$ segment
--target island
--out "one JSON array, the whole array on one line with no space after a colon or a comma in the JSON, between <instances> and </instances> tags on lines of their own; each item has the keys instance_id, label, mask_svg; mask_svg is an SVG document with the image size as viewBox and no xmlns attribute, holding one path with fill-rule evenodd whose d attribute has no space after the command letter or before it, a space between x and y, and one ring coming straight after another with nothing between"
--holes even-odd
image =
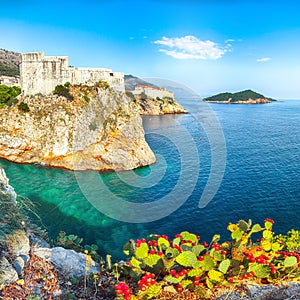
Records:
<instances>
[{"instance_id":1,"label":"island","mask_svg":"<svg viewBox=\"0 0 300 300\"><path fill-rule=\"evenodd\" d=\"M276 101L278 100L266 97L263 95L249 89L247 90L246 90L234 93L227 92L214 95L203 99L204 102L218 103L229 104L264 104Z\"/></svg>"}]
</instances>

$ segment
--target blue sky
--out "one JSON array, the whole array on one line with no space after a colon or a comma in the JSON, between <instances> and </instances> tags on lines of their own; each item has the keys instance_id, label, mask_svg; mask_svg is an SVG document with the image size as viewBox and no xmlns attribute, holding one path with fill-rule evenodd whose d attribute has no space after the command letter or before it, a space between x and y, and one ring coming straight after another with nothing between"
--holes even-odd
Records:
<instances>
[{"instance_id":1,"label":"blue sky","mask_svg":"<svg viewBox=\"0 0 300 300\"><path fill-rule=\"evenodd\" d=\"M201 97L225 91L237 91L249 88L273 98L286 99L300 99L300 1L236 0L198 0L184 1L174 0L122 1L114 0L58 1L37 1L33 0L21 1L5 1L1 1L0 22L1 35L0 48L21 52L44 51L46 55L68 55L70 64L81 67L105 67L144 78L155 77L173 80L186 85L196 91Z\"/></svg>"}]
</instances>

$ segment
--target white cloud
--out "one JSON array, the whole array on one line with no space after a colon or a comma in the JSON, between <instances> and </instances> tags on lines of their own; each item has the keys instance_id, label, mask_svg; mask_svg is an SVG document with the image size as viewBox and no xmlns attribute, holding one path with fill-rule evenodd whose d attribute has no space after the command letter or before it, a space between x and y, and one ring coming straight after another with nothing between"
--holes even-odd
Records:
<instances>
[{"instance_id":1,"label":"white cloud","mask_svg":"<svg viewBox=\"0 0 300 300\"><path fill-rule=\"evenodd\" d=\"M225 53L229 51L228 47L221 48L216 43L209 40L203 41L193 36L183 36L185 37L168 38L164 37L160 40L153 41L154 43L168 47L169 49L159 49L159 51L178 59L210 59L215 60L221 58Z\"/></svg>"},{"instance_id":2,"label":"white cloud","mask_svg":"<svg viewBox=\"0 0 300 300\"><path fill-rule=\"evenodd\" d=\"M271 58L269 57L264 57L259 59L255 60L258 62L266 62L271 60Z\"/></svg>"}]
</instances>

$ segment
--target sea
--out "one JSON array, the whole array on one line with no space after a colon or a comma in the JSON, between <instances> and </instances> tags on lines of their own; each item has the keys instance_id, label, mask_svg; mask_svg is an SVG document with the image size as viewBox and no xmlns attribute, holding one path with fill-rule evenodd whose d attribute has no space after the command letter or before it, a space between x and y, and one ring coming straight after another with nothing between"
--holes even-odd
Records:
<instances>
[{"instance_id":1,"label":"sea","mask_svg":"<svg viewBox=\"0 0 300 300\"><path fill-rule=\"evenodd\" d=\"M209 242L214 234L220 234L223 242L231 238L226 226L242 219L262 224L265 218L275 219L274 229L275 233L287 233L291 228L300 230L300 100L284 100L267 104L253 105L223 104L205 103L198 99L183 99L179 101L188 110L189 114L154 116L142 116L147 141L157 157L156 164L131 171L98 173L94 171L76 172L31 164L17 164L0 159L0 164L5 170L20 200L25 202L30 199L39 218L35 220L41 228L47 229L51 240L55 240L60 231L77 235L84 239L83 244L97 244L101 255L111 254L114 260L127 259L122 251L124 245L128 240L146 237L151 233L164 234L172 237L182 231L189 231L200 235L202 241Z\"/></svg>"}]
</instances>

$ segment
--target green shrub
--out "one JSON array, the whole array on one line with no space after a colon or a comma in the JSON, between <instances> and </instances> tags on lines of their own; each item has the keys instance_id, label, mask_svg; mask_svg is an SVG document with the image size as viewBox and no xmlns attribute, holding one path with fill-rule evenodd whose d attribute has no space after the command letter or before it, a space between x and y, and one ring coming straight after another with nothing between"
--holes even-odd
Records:
<instances>
[{"instance_id":1,"label":"green shrub","mask_svg":"<svg viewBox=\"0 0 300 300\"><path fill-rule=\"evenodd\" d=\"M18 99L16 98L12 98L10 99L6 102L7 107L8 106L11 106L17 104L18 103Z\"/></svg>"},{"instance_id":2,"label":"green shrub","mask_svg":"<svg viewBox=\"0 0 300 300\"><path fill-rule=\"evenodd\" d=\"M147 96L143 91L140 95L142 101L145 101L147 98Z\"/></svg>"},{"instance_id":3,"label":"green shrub","mask_svg":"<svg viewBox=\"0 0 300 300\"><path fill-rule=\"evenodd\" d=\"M82 245L83 239L73 234L68 235L63 231L61 231L58 236L54 242L54 245L63 247L67 249L71 249L75 251L82 252L88 254L95 260L99 262L100 261L100 257L98 253L97 254L98 248L98 246L94 244L90 245Z\"/></svg>"},{"instance_id":4,"label":"green shrub","mask_svg":"<svg viewBox=\"0 0 300 300\"><path fill-rule=\"evenodd\" d=\"M0 104L4 104L3 106L7 105L11 105L16 103L16 101L14 99L21 93L21 89L18 87L14 87L16 86L11 87L4 85L0 85Z\"/></svg>"},{"instance_id":5,"label":"green shrub","mask_svg":"<svg viewBox=\"0 0 300 300\"><path fill-rule=\"evenodd\" d=\"M96 131L97 129L97 125L94 123L90 123L89 126L89 130L92 131Z\"/></svg>"},{"instance_id":6,"label":"green shrub","mask_svg":"<svg viewBox=\"0 0 300 300\"><path fill-rule=\"evenodd\" d=\"M30 110L30 109L27 103L22 102L18 105L18 109L23 112L29 112Z\"/></svg>"},{"instance_id":7,"label":"green shrub","mask_svg":"<svg viewBox=\"0 0 300 300\"><path fill-rule=\"evenodd\" d=\"M53 94L65 97L66 98L69 100L73 100L74 98L70 93L70 85L72 85L68 82L63 85L57 85L54 90L53 93Z\"/></svg>"},{"instance_id":8,"label":"green shrub","mask_svg":"<svg viewBox=\"0 0 300 300\"><path fill-rule=\"evenodd\" d=\"M136 102L136 99L132 92L128 91L125 92L125 93L127 97L128 97L134 102Z\"/></svg>"},{"instance_id":9,"label":"green shrub","mask_svg":"<svg viewBox=\"0 0 300 300\"><path fill-rule=\"evenodd\" d=\"M101 88L106 89L110 87L109 83L105 81L100 80L95 86Z\"/></svg>"}]
</instances>

